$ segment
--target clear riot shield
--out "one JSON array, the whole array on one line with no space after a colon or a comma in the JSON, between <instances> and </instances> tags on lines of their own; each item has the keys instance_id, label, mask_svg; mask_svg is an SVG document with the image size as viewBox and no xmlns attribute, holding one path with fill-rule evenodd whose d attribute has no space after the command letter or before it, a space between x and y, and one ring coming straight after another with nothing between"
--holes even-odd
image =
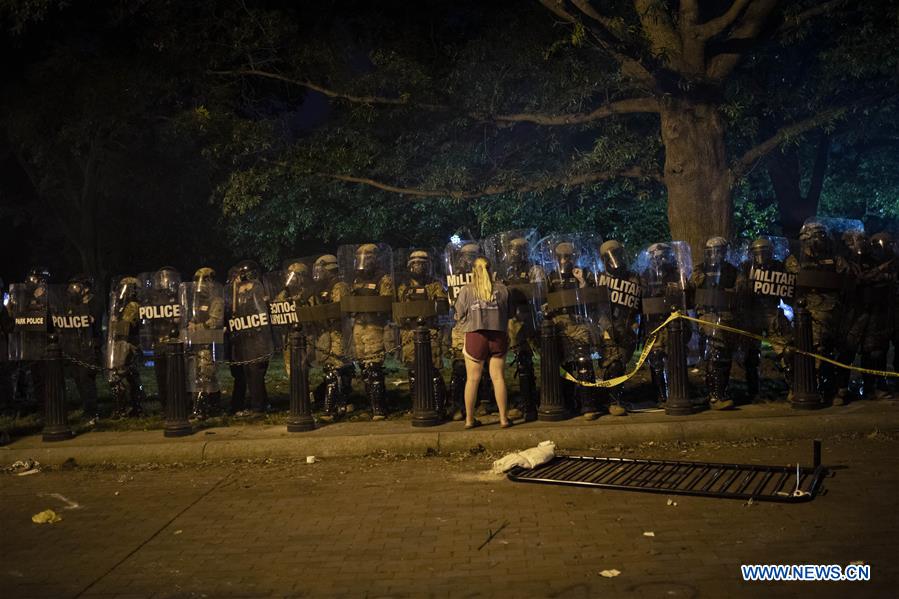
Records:
<instances>
[{"instance_id":1,"label":"clear riot shield","mask_svg":"<svg viewBox=\"0 0 899 599\"><path fill-rule=\"evenodd\" d=\"M789 241L783 237L764 235L749 242L741 266L741 276L745 278L746 305L748 310L762 309L766 311L776 310L782 303L791 306L793 302L797 275L787 271L786 262L790 254Z\"/></svg>"},{"instance_id":2,"label":"clear riot shield","mask_svg":"<svg viewBox=\"0 0 899 599\"><path fill-rule=\"evenodd\" d=\"M642 284L639 276L632 266L633 262L624 246L616 240L610 240L600 245L600 269L596 274L596 287L606 288L609 298L609 321L604 330L604 337L607 341L606 346L614 346L614 350L620 353L618 360L626 365L636 346L637 329L641 312ZM612 361L612 356L604 356L605 360Z\"/></svg>"},{"instance_id":3,"label":"clear riot shield","mask_svg":"<svg viewBox=\"0 0 899 599\"><path fill-rule=\"evenodd\" d=\"M212 393L220 391L217 374L218 364L223 358L225 302L222 284L211 281L181 283L179 290L179 302L181 307L180 334L185 345L188 385L188 390L193 393Z\"/></svg>"},{"instance_id":4,"label":"clear riot shield","mask_svg":"<svg viewBox=\"0 0 899 599\"><path fill-rule=\"evenodd\" d=\"M88 290L83 289L79 284L55 284L49 286L51 323L57 335L64 356L73 358L98 367L98 332L100 323L96 322L97 306L97 298Z\"/></svg>"},{"instance_id":5,"label":"clear riot shield","mask_svg":"<svg viewBox=\"0 0 899 599\"><path fill-rule=\"evenodd\" d=\"M452 307L462 287L471 282L471 270L475 258L484 254L481 243L474 240L459 240L446 245L444 252L444 270L449 301Z\"/></svg>"},{"instance_id":6,"label":"clear riot shield","mask_svg":"<svg viewBox=\"0 0 899 599\"><path fill-rule=\"evenodd\" d=\"M9 347L9 332L12 328L12 321L7 309L7 305L9 301L9 295L1 278L0 281L0 362L5 362L10 360Z\"/></svg>"},{"instance_id":7,"label":"clear riot shield","mask_svg":"<svg viewBox=\"0 0 899 599\"><path fill-rule=\"evenodd\" d=\"M674 308L684 311L690 309L689 284L692 267L690 246L685 241L670 241L652 244L640 252L635 263L635 270L640 274L642 285L642 311L650 330L665 320Z\"/></svg>"},{"instance_id":8,"label":"clear riot shield","mask_svg":"<svg viewBox=\"0 0 899 599\"><path fill-rule=\"evenodd\" d=\"M596 274L601 267L597 260L598 250L595 236L583 234L552 234L539 241L540 264L545 274L546 315L552 318L562 338L563 358L566 362L589 359L600 349L602 329L601 321L608 314L609 300L607 288L596 286Z\"/></svg>"},{"instance_id":9,"label":"clear riot shield","mask_svg":"<svg viewBox=\"0 0 899 599\"><path fill-rule=\"evenodd\" d=\"M821 217L811 217L804 222L800 231L799 252L798 260L795 255L788 258L786 267L789 271L797 274L796 285L796 297L815 296L816 300L831 296L822 309L832 309L836 302L836 297L843 293L849 284L847 254L843 241L843 234L853 231L863 233L863 225L858 220Z\"/></svg>"},{"instance_id":10,"label":"clear riot shield","mask_svg":"<svg viewBox=\"0 0 899 599\"><path fill-rule=\"evenodd\" d=\"M181 307L179 295L179 286L181 282L181 275L172 269L165 268L153 273L141 273L142 290L139 297L141 305L139 313L141 328L140 336L142 350L147 351L156 351L169 341L178 337L181 321Z\"/></svg>"},{"instance_id":11,"label":"clear riot shield","mask_svg":"<svg viewBox=\"0 0 899 599\"><path fill-rule=\"evenodd\" d=\"M283 270L264 274L264 282L269 299L269 307L276 348L281 351L287 347L287 336L290 330L299 323L297 312L297 307L309 304L310 297L314 294L312 283L312 265L307 258L295 258L285 261Z\"/></svg>"},{"instance_id":12,"label":"clear riot shield","mask_svg":"<svg viewBox=\"0 0 899 599\"><path fill-rule=\"evenodd\" d=\"M50 327L49 304L49 286L45 283L19 283L10 285L10 295L7 307L12 321L12 332L9 339L10 349L10 359L16 361L45 360Z\"/></svg>"},{"instance_id":13,"label":"clear riot shield","mask_svg":"<svg viewBox=\"0 0 899 599\"><path fill-rule=\"evenodd\" d=\"M115 278L110 292L107 327L107 339L104 362L107 369L114 370L121 370L132 366L136 367L141 362L140 337L140 305L139 297L143 288L137 277L125 276Z\"/></svg>"},{"instance_id":14,"label":"clear riot shield","mask_svg":"<svg viewBox=\"0 0 899 599\"><path fill-rule=\"evenodd\" d=\"M540 262L539 240L536 229L506 231L494 234L485 239L483 243L486 256L490 261L496 278L505 284L509 291L510 318L509 331L512 346L516 347L536 337L539 326L540 309L545 301L545 273Z\"/></svg>"},{"instance_id":15,"label":"clear riot shield","mask_svg":"<svg viewBox=\"0 0 899 599\"><path fill-rule=\"evenodd\" d=\"M341 277L336 254L321 254L301 259L305 263L310 264L312 273L311 292L305 304L297 305L297 317L307 341L308 353L311 365L319 368L327 366L338 369L347 362L346 347L352 332L347 328L348 321L341 312L340 305L341 299L349 294L348 287Z\"/></svg>"},{"instance_id":16,"label":"clear riot shield","mask_svg":"<svg viewBox=\"0 0 899 599\"><path fill-rule=\"evenodd\" d=\"M396 287L396 295L392 309L393 321L398 329L398 343L401 349L401 360L409 366L414 362L414 333L418 320L422 318L432 333L432 356L434 363L439 369L442 365L442 341L445 336L445 318L449 311L448 297L443 282L435 275L434 268L435 261L433 253L425 249L399 249L394 252L394 268Z\"/></svg>"},{"instance_id":17,"label":"clear riot shield","mask_svg":"<svg viewBox=\"0 0 899 599\"><path fill-rule=\"evenodd\" d=\"M230 360L237 362L241 362L264 358L271 355L275 349L268 304L268 296L262 281L257 279L245 280L237 278L225 289L226 327L230 349Z\"/></svg>"},{"instance_id":18,"label":"clear riot shield","mask_svg":"<svg viewBox=\"0 0 899 599\"><path fill-rule=\"evenodd\" d=\"M354 360L364 363L379 363L383 361L386 353L393 352L396 347L395 330L390 326L395 290L393 271L393 252L389 245L380 242L339 246L337 257L341 277L347 284L348 294L340 299L341 312L348 320L352 333L347 353Z\"/></svg>"}]
</instances>

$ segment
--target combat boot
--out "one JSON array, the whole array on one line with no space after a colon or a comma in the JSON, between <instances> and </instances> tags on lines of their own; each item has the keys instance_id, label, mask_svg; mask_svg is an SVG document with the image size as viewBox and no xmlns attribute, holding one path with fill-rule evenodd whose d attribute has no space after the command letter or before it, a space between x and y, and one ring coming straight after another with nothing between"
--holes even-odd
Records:
<instances>
[{"instance_id":1,"label":"combat boot","mask_svg":"<svg viewBox=\"0 0 899 599\"><path fill-rule=\"evenodd\" d=\"M373 421L381 421L386 419L387 413L386 405L384 375L383 368L380 364L372 363L364 367L364 372L366 391L371 407Z\"/></svg>"},{"instance_id":2,"label":"combat boot","mask_svg":"<svg viewBox=\"0 0 899 599\"><path fill-rule=\"evenodd\" d=\"M441 419L447 419L447 392L445 383L439 370L435 370L431 381L435 404L435 410Z\"/></svg>"},{"instance_id":3,"label":"combat boot","mask_svg":"<svg viewBox=\"0 0 899 599\"><path fill-rule=\"evenodd\" d=\"M725 410L733 407L733 400L727 398L727 391L729 380L731 367L729 362L717 362L713 361L707 363L707 384L709 391L709 407L714 410Z\"/></svg>"},{"instance_id":4,"label":"combat boot","mask_svg":"<svg viewBox=\"0 0 899 599\"><path fill-rule=\"evenodd\" d=\"M323 422L333 422L338 416L340 404L341 404L339 378L337 373L332 367L326 366L323 372L324 396L323 409L323 413L320 418Z\"/></svg>"},{"instance_id":5,"label":"combat boot","mask_svg":"<svg viewBox=\"0 0 899 599\"><path fill-rule=\"evenodd\" d=\"M664 362L660 360L661 364L650 365L651 380L657 392L657 402L660 407L664 407L668 398L668 381L664 366Z\"/></svg>"}]
</instances>

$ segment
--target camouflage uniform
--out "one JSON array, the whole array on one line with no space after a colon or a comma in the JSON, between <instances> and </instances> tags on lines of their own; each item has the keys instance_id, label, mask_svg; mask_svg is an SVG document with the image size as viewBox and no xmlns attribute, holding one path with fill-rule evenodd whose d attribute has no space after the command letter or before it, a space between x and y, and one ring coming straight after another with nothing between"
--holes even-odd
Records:
<instances>
[{"instance_id":1,"label":"camouflage uniform","mask_svg":"<svg viewBox=\"0 0 899 599\"><path fill-rule=\"evenodd\" d=\"M109 344L107 348L109 367L108 379L114 401L114 416L121 417L139 415L142 411L141 404L144 398L144 394L140 379L139 369L141 353L138 334L140 305L137 300L137 290L140 284L135 277L125 277L118 282L110 308L109 329Z\"/></svg>"},{"instance_id":2,"label":"camouflage uniform","mask_svg":"<svg viewBox=\"0 0 899 599\"><path fill-rule=\"evenodd\" d=\"M223 298L212 292L216 272L207 266L197 270L194 275L196 309L188 317L187 325L189 334L201 331L210 331L223 330L224 324L225 307ZM199 344L191 347L195 366L194 379L195 396L192 414L194 418L203 419L209 416L220 404L220 392L213 344Z\"/></svg>"},{"instance_id":3,"label":"camouflage uniform","mask_svg":"<svg viewBox=\"0 0 899 599\"><path fill-rule=\"evenodd\" d=\"M315 363L323 369L323 381L318 391L323 397L323 411L322 420L329 421L350 409L347 402L351 387L353 366L346 363L346 351L342 319L339 311L332 317L303 326L314 340ZM340 304L342 298L350 295L348 284L337 278L337 257L327 254L317 258L313 265L313 278L316 288L314 292L309 298L309 306L324 306L332 304Z\"/></svg>"}]
</instances>

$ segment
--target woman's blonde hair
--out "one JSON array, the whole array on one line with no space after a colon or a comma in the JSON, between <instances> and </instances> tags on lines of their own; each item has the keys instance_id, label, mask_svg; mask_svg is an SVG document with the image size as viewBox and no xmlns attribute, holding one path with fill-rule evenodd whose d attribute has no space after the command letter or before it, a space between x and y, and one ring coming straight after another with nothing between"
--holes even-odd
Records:
<instances>
[{"instance_id":1,"label":"woman's blonde hair","mask_svg":"<svg viewBox=\"0 0 899 599\"><path fill-rule=\"evenodd\" d=\"M477 257L473 263L472 270L473 278L472 283L474 287L475 296L480 300L489 301L493 300L493 287L492 276L490 270L490 263L486 257Z\"/></svg>"}]
</instances>

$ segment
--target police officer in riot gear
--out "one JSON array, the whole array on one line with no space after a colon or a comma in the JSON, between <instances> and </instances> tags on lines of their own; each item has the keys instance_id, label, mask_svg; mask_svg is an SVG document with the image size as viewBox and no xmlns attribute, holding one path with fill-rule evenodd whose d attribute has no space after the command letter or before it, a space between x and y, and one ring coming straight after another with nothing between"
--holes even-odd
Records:
<instances>
[{"instance_id":1,"label":"police officer in riot gear","mask_svg":"<svg viewBox=\"0 0 899 599\"><path fill-rule=\"evenodd\" d=\"M778 367L782 370L788 387L792 384L792 360L786 359L786 348L790 339L790 324L780 307L781 301L792 302L795 289L795 275L787 272L783 260L778 257L772 239L767 236L760 236L752 242L749 249L749 259L741 265L737 283L737 291L743 328L757 335L764 335L770 344ZM758 397L760 386L761 341L743 336L740 340L744 353L744 364L747 392L751 402ZM786 240L781 237L783 248L786 252Z\"/></svg>"},{"instance_id":2,"label":"police officer in riot gear","mask_svg":"<svg viewBox=\"0 0 899 599\"><path fill-rule=\"evenodd\" d=\"M269 363L269 358L274 348L268 313L268 299L260 279L261 271L257 263L250 260L243 260L235 266L235 280L226 292L231 303L229 307L228 324L232 360L241 363L239 367L245 379L251 402L251 412L242 409L245 404L245 398L237 394L237 384L232 397L232 408L238 416L265 413L269 408L265 377Z\"/></svg>"},{"instance_id":3,"label":"police officer in riot gear","mask_svg":"<svg viewBox=\"0 0 899 599\"><path fill-rule=\"evenodd\" d=\"M346 363L346 338L339 306L342 298L350 294L348 285L339 278L338 258L330 253L320 256L313 261L313 274L314 294L310 299L310 303L322 315L310 324L304 323L304 330L311 331L315 352L315 363L322 368L323 381L320 387L323 394L323 421L329 422L351 410L348 400L350 394L354 369L352 365Z\"/></svg>"},{"instance_id":4,"label":"police officer in riot gear","mask_svg":"<svg viewBox=\"0 0 899 599\"><path fill-rule=\"evenodd\" d=\"M692 270L691 281L695 294L695 303L698 317L705 322L733 327L738 271L727 259L731 246L724 237L717 236L708 239L704 246L704 261ZM732 362L733 350L736 340L724 330L710 326L700 326L701 338L703 343L709 406L713 409L727 409L733 407L733 401L727 397Z\"/></svg>"},{"instance_id":5,"label":"police officer in riot gear","mask_svg":"<svg viewBox=\"0 0 899 599\"><path fill-rule=\"evenodd\" d=\"M644 335L648 335L666 320L671 313L672 308L686 310L688 302L689 284L685 279L687 273L682 270L677 251L689 252L682 242L660 242L652 244L646 251L648 260L647 268L641 274L643 298L642 303L644 318L641 324ZM664 405L668 398L667 357L668 327L658 330L655 344L651 351L648 359L652 381L657 391L659 405ZM685 337L689 336L689 328L685 328Z\"/></svg>"},{"instance_id":6,"label":"police officer in riot gear","mask_svg":"<svg viewBox=\"0 0 899 599\"><path fill-rule=\"evenodd\" d=\"M593 350L597 345L598 328L591 320L585 305L578 303L566 303L556 306L554 299L557 292L595 286L595 275L589 270L579 267L580 252L573 242L566 239L556 239L552 248L554 267L547 276L547 316L551 318L559 331L562 343L563 363L569 372L573 373L578 382L595 383L595 375L592 358ZM565 386L571 407L582 414L585 419L592 420L599 416L598 407L599 393L596 387L573 384Z\"/></svg>"},{"instance_id":7,"label":"police officer in riot gear","mask_svg":"<svg viewBox=\"0 0 899 599\"><path fill-rule=\"evenodd\" d=\"M349 315L353 322L353 342L356 359L361 362L362 376L365 386L366 395L370 402L373 420L384 420L387 415L384 363L385 347L385 328L388 323L390 311L388 306L387 312L373 311L358 312L350 310ZM353 279L350 288L351 297L379 296L392 298L394 294L393 282L390 274L384 271L381 263L382 257L376 244L366 243L355 248Z\"/></svg>"},{"instance_id":8,"label":"police officer in riot gear","mask_svg":"<svg viewBox=\"0 0 899 599\"><path fill-rule=\"evenodd\" d=\"M217 343L222 341L220 337L223 329L225 308L220 286L215 283L216 273L211 267L201 267L194 273L192 295L183 299L187 329L189 361L193 363L193 401L192 419L203 420L214 414L220 408L221 394L218 378L215 352Z\"/></svg>"},{"instance_id":9,"label":"police officer in riot gear","mask_svg":"<svg viewBox=\"0 0 899 599\"><path fill-rule=\"evenodd\" d=\"M12 344L12 358L19 361L20 374L30 372L35 401L43 401L46 378L46 351L50 329L49 298L49 270L43 267L30 268L23 284L11 286L11 294L9 310L13 318L13 334L10 340Z\"/></svg>"},{"instance_id":10,"label":"police officer in riot gear","mask_svg":"<svg viewBox=\"0 0 899 599\"><path fill-rule=\"evenodd\" d=\"M277 292L274 298L275 302L293 302L295 314L296 306L308 305L313 294L311 275L308 265L298 260L294 260L288 263L284 273L283 288ZM287 337L288 326L280 326L275 334L281 335L281 344L283 348L283 355L285 370L290 377L290 349Z\"/></svg>"},{"instance_id":11,"label":"police officer in riot gear","mask_svg":"<svg viewBox=\"0 0 899 599\"><path fill-rule=\"evenodd\" d=\"M601 352L601 359L599 367L601 380L608 380L625 374L626 368L636 348L637 342L638 319L640 311L641 283L639 276L629 268L623 245L616 240L608 240L600 245L600 257L604 266L604 272L598 274L597 286L609 288L610 308L608 317L604 319ZM607 396L608 409L610 414L615 416L626 415L626 410L621 402L621 385L608 389L603 389L603 394Z\"/></svg>"},{"instance_id":12,"label":"police officer in riot gear","mask_svg":"<svg viewBox=\"0 0 899 599\"><path fill-rule=\"evenodd\" d=\"M417 249L409 253L405 266L405 271L397 276L397 303L394 307L394 317L400 329L402 359L407 369L410 383L409 387L414 393L415 371L415 334L418 318L422 318L426 326L430 329L431 349L433 364L433 376L430 382L434 394L436 410L441 417L446 417L446 387L441 371L442 366L441 335L438 320L438 314L447 312L448 304L446 291L441 283L434 278L431 256L427 250Z\"/></svg>"},{"instance_id":13,"label":"police officer in riot gear","mask_svg":"<svg viewBox=\"0 0 899 599\"><path fill-rule=\"evenodd\" d=\"M809 220L800 228L801 253L799 257L792 255L786 261L787 271L797 275L796 292L797 298L805 300L812 320L813 352L830 358L835 358L836 338L846 285L851 281L851 267L845 258L836 254L827 226L818 220ZM825 362L820 362L817 371L818 391L826 396L834 393L833 384L834 380L833 367ZM834 402L839 404L843 401L838 397Z\"/></svg>"},{"instance_id":14,"label":"police officer in riot gear","mask_svg":"<svg viewBox=\"0 0 899 599\"><path fill-rule=\"evenodd\" d=\"M139 338L140 304L138 299L140 286L139 280L131 276L124 276L114 285L110 300L110 306L107 351L108 380L114 401L114 417L138 416L142 413L141 405L144 398L144 392L141 384L139 370L141 355Z\"/></svg>"},{"instance_id":15,"label":"police officer in riot gear","mask_svg":"<svg viewBox=\"0 0 899 599\"><path fill-rule=\"evenodd\" d=\"M96 378L100 347L100 302L96 301L93 291L93 279L89 275L79 274L70 278L66 286L59 315L54 313L54 327L59 335L60 344L65 355L79 361L67 361L66 370L70 372L83 405L83 413L93 424L98 420Z\"/></svg>"},{"instance_id":16,"label":"police officer in riot gear","mask_svg":"<svg viewBox=\"0 0 899 599\"><path fill-rule=\"evenodd\" d=\"M857 352L861 355L861 367L874 370L885 370L893 316L891 312L897 310L895 300L897 273L896 260L892 250L893 240L887 232L876 233L868 240L856 230L849 235L844 234L843 238L851 252L850 263L855 263L857 278L852 306L847 311L851 316L848 331L844 338L845 348L838 361L848 364L852 363ZM863 374L863 394L866 399L890 397L881 378L868 374ZM844 401L848 393L849 370L841 369L839 378L840 382L838 394Z\"/></svg>"},{"instance_id":17,"label":"police officer in riot gear","mask_svg":"<svg viewBox=\"0 0 899 599\"><path fill-rule=\"evenodd\" d=\"M156 271L151 278L150 287L142 301L142 321L147 323L150 331L154 363L154 372L157 384L158 396L164 413L168 398L168 364L169 342L177 338L180 325L180 307L178 295L178 286L181 281L180 274L174 268L166 266Z\"/></svg>"}]
</instances>

